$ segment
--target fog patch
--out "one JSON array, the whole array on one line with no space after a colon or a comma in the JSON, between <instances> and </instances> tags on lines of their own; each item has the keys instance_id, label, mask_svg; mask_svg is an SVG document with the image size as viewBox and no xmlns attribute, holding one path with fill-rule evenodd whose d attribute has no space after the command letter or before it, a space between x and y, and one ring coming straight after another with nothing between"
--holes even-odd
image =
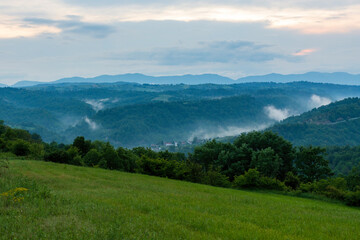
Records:
<instances>
[{"instance_id":1,"label":"fog patch","mask_svg":"<svg viewBox=\"0 0 360 240\"><path fill-rule=\"evenodd\" d=\"M286 109L279 109L273 106L274 105L270 105L265 107L264 106L264 110L266 114L268 117L269 118L273 120L280 121L290 116L289 110L285 108Z\"/></svg>"},{"instance_id":2,"label":"fog patch","mask_svg":"<svg viewBox=\"0 0 360 240\"><path fill-rule=\"evenodd\" d=\"M78 116L77 117L75 116L64 116L60 118L59 119L59 120L65 129L66 128L71 127L75 127L76 125L82 121L82 117Z\"/></svg>"},{"instance_id":3,"label":"fog patch","mask_svg":"<svg viewBox=\"0 0 360 240\"><path fill-rule=\"evenodd\" d=\"M97 100L93 99L85 99L84 102L92 106L93 109L97 112L105 108L105 107L104 103L110 100L109 98L104 98L106 99L101 99Z\"/></svg>"},{"instance_id":4,"label":"fog patch","mask_svg":"<svg viewBox=\"0 0 360 240\"><path fill-rule=\"evenodd\" d=\"M313 94L310 99L309 102L309 106L312 108L317 108L321 106L327 105L331 103L331 100L330 99L325 97L321 97L315 94Z\"/></svg>"},{"instance_id":5,"label":"fog patch","mask_svg":"<svg viewBox=\"0 0 360 240\"><path fill-rule=\"evenodd\" d=\"M210 128L212 129L204 128L199 128L191 134L191 135L188 139L188 141L191 141L196 137L200 139L211 139L219 137L223 137L241 135L239 134L244 133L256 130L262 130L268 127L269 127L270 124L261 124L257 126L240 127L232 126L224 127Z\"/></svg>"},{"instance_id":6,"label":"fog patch","mask_svg":"<svg viewBox=\"0 0 360 240\"><path fill-rule=\"evenodd\" d=\"M98 125L93 121L86 116L84 119L85 122L89 125L90 129L94 130L98 129Z\"/></svg>"}]
</instances>

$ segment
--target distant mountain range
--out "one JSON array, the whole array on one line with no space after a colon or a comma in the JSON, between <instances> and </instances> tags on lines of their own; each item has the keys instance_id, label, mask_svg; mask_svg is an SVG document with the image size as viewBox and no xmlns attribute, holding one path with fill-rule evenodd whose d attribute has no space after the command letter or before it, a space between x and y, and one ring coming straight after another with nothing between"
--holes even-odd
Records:
<instances>
[{"instance_id":1,"label":"distant mountain range","mask_svg":"<svg viewBox=\"0 0 360 240\"><path fill-rule=\"evenodd\" d=\"M302 74L295 74L285 75L273 73L267 75L251 76L240 78L236 80L215 74L190 75L172 76L149 76L137 73L132 74L112 75L103 75L91 78L75 77L65 78L50 82L26 81L20 81L10 87L17 87L15 88L29 87L37 85L43 85L67 83L104 83L125 82L145 84L188 84L193 85L210 83L215 84L229 84L253 82L273 82L282 83L302 81L321 83L327 83L351 85L360 85L360 74L352 74L341 72L329 73L309 72ZM0 87L5 87L6 85L0 83Z\"/></svg>"},{"instance_id":2,"label":"distant mountain range","mask_svg":"<svg viewBox=\"0 0 360 240\"><path fill-rule=\"evenodd\" d=\"M0 88L5 87L7 87L7 85L0 83Z\"/></svg>"}]
</instances>

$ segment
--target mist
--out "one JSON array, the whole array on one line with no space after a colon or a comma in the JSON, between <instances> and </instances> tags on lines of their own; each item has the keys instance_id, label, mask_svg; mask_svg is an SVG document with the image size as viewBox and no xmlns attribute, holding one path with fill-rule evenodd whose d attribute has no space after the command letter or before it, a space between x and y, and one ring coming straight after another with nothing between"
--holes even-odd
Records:
<instances>
[{"instance_id":1,"label":"mist","mask_svg":"<svg viewBox=\"0 0 360 240\"><path fill-rule=\"evenodd\" d=\"M93 99L85 99L84 102L90 105L91 105L92 108L97 112L105 108L105 107L104 103L110 100L109 98L104 98L106 99L101 99L97 100Z\"/></svg>"},{"instance_id":2,"label":"mist","mask_svg":"<svg viewBox=\"0 0 360 240\"><path fill-rule=\"evenodd\" d=\"M327 105L331 103L331 100L328 98L319 96L315 94L313 94L310 99L308 104L311 109L314 108L316 108Z\"/></svg>"},{"instance_id":3,"label":"mist","mask_svg":"<svg viewBox=\"0 0 360 240\"><path fill-rule=\"evenodd\" d=\"M279 109L273 106L273 105L269 105L265 107L264 108L265 114L271 119L276 121L280 121L290 116L291 115L289 110L285 108L286 109Z\"/></svg>"},{"instance_id":4,"label":"mist","mask_svg":"<svg viewBox=\"0 0 360 240\"><path fill-rule=\"evenodd\" d=\"M223 137L241 135L239 134L244 133L252 131L263 130L270 126L272 124L260 124L256 126L249 126L239 127L235 126L219 127L212 127L214 128L208 127L209 128L201 127L199 128L195 131L191 133L190 137L188 137L188 141L192 140L196 137L202 139L211 139L219 137Z\"/></svg>"},{"instance_id":5,"label":"mist","mask_svg":"<svg viewBox=\"0 0 360 240\"><path fill-rule=\"evenodd\" d=\"M91 120L86 116L84 119L85 122L89 125L90 129L94 130L98 129L98 126L95 122Z\"/></svg>"}]
</instances>

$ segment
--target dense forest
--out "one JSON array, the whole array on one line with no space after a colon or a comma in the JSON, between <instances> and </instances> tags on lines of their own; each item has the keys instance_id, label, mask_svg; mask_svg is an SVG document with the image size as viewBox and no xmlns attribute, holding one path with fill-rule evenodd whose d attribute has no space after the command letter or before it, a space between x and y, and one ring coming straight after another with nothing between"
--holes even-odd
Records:
<instances>
[{"instance_id":1,"label":"dense forest","mask_svg":"<svg viewBox=\"0 0 360 240\"><path fill-rule=\"evenodd\" d=\"M184 153L156 152L148 148L140 147L129 149L121 147L115 148L108 142L87 140L83 137L76 137L72 144L44 143L39 135L30 133L25 130L11 128L0 122L0 149L1 159L13 158L14 156L82 166L97 167L169 178L222 187L229 187L243 189L259 189L274 190L289 194L300 195L304 193L323 196L345 202L349 205L360 206L360 166L359 161L346 176L335 176L324 156L326 149L319 147L305 146L295 147L289 142L276 134L269 131L244 133L235 139L234 143L224 143L213 140L196 147L187 157Z\"/></svg>"},{"instance_id":2,"label":"dense forest","mask_svg":"<svg viewBox=\"0 0 360 240\"><path fill-rule=\"evenodd\" d=\"M360 144L360 98L350 98L339 101L314 109L299 116L290 117L268 129L279 134L296 145L306 145L329 146L350 145L354 146Z\"/></svg>"},{"instance_id":3,"label":"dense forest","mask_svg":"<svg viewBox=\"0 0 360 240\"><path fill-rule=\"evenodd\" d=\"M240 132L231 129L257 129L265 127L285 117L302 113L327 102L350 96L360 96L360 86L353 86L300 82L282 84L276 83L250 83L223 85L210 84L192 85L179 84L175 85L159 85L119 82L115 83L68 83L48 84L22 88L0 88L0 119L10 126L28 130L33 133L39 133L47 143L53 141L71 143L76 136L81 135L93 140L109 141L114 145L132 147L141 145L146 146L163 141L183 141L194 137L205 138L203 132L211 133L212 137L230 135L236 135ZM277 113L271 115L263 109L270 105ZM184 119L179 118L179 113L183 114ZM133 132L135 125L137 130ZM317 97L314 102L313 96Z\"/></svg>"}]
</instances>

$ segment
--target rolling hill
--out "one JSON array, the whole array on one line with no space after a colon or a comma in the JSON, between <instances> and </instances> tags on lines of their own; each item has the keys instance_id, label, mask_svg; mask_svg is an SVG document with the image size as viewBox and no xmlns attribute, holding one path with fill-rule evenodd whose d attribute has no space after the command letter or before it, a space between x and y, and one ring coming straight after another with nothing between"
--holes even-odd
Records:
<instances>
[{"instance_id":1,"label":"rolling hill","mask_svg":"<svg viewBox=\"0 0 360 240\"><path fill-rule=\"evenodd\" d=\"M25 88L0 88L0 119L4 120L6 124L41 134L44 140L48 142L55 141L69 143L78 135L87 137L93 140L97 139L129 147L141 145L147 146L164 141L186 141L195 137L202 138L209 138L236 135L244 131L264 128L291 115L300 114L313 108L349 96L360 96L360 86L353 86L302 82L286 83L249 83L225 85L208 84L194 85L158 85L119 82L115 83L65 83L41 85Z\"/></svg>"},{"instance_id":2,"label":"rolling hill","mask_svg":"<svg viewBox=\"0 0 360 240\"><path fill-rule=\"evenodd\" d=\"M274 73L263 75L242 77L236 80L216 74L212 74L190 75L192 74L173 76L150 76L138 73L113 75L104 75L86 78L87 77L74 77L64 78L54 81L47 82L31 81L20 81L12 85L12 87L22 88L23 87L29 87L39 85L51 85L63 83L104 83L127 82L143 84L186 84L190 85L205 84L233 84L240 83L263 82L268 82L285 83L303 81L318 83L325 83L351 85L360 85L360 74L351 74L343 72L328 73L312 72L301 74L292 74L286 75Z\"/></svg>"},{"instance_id":3,"label":"rolling hill","mask_svg":"<svg viewBox=\"0 0 360 240\"><path fill-rule=\"evenodd\" d=\"M21 187L28 189L23 195L24 199L10 206L3 207L5 203L1 201L0 239L23 239L31 237L36 239L204 239L350 239L359 239L360 209L345 206L340 204L268 193L226 189L130 173L34 161L10 160L10 175L0 176L0 193Z\"/></svg>"},{"instance_id":4,"label":"rolling hill","mask_svg":"<svg viewBox=\"0 0 360 240\"><path fill-rule=\"evenodd\" d=\"M296 145L318 145L322 146L341 145L360 145L360 98L349 98L332 103L326 106L323 106L297 116L291 117L268 129L279 134Z\"/></svg>"}]
</instances>

